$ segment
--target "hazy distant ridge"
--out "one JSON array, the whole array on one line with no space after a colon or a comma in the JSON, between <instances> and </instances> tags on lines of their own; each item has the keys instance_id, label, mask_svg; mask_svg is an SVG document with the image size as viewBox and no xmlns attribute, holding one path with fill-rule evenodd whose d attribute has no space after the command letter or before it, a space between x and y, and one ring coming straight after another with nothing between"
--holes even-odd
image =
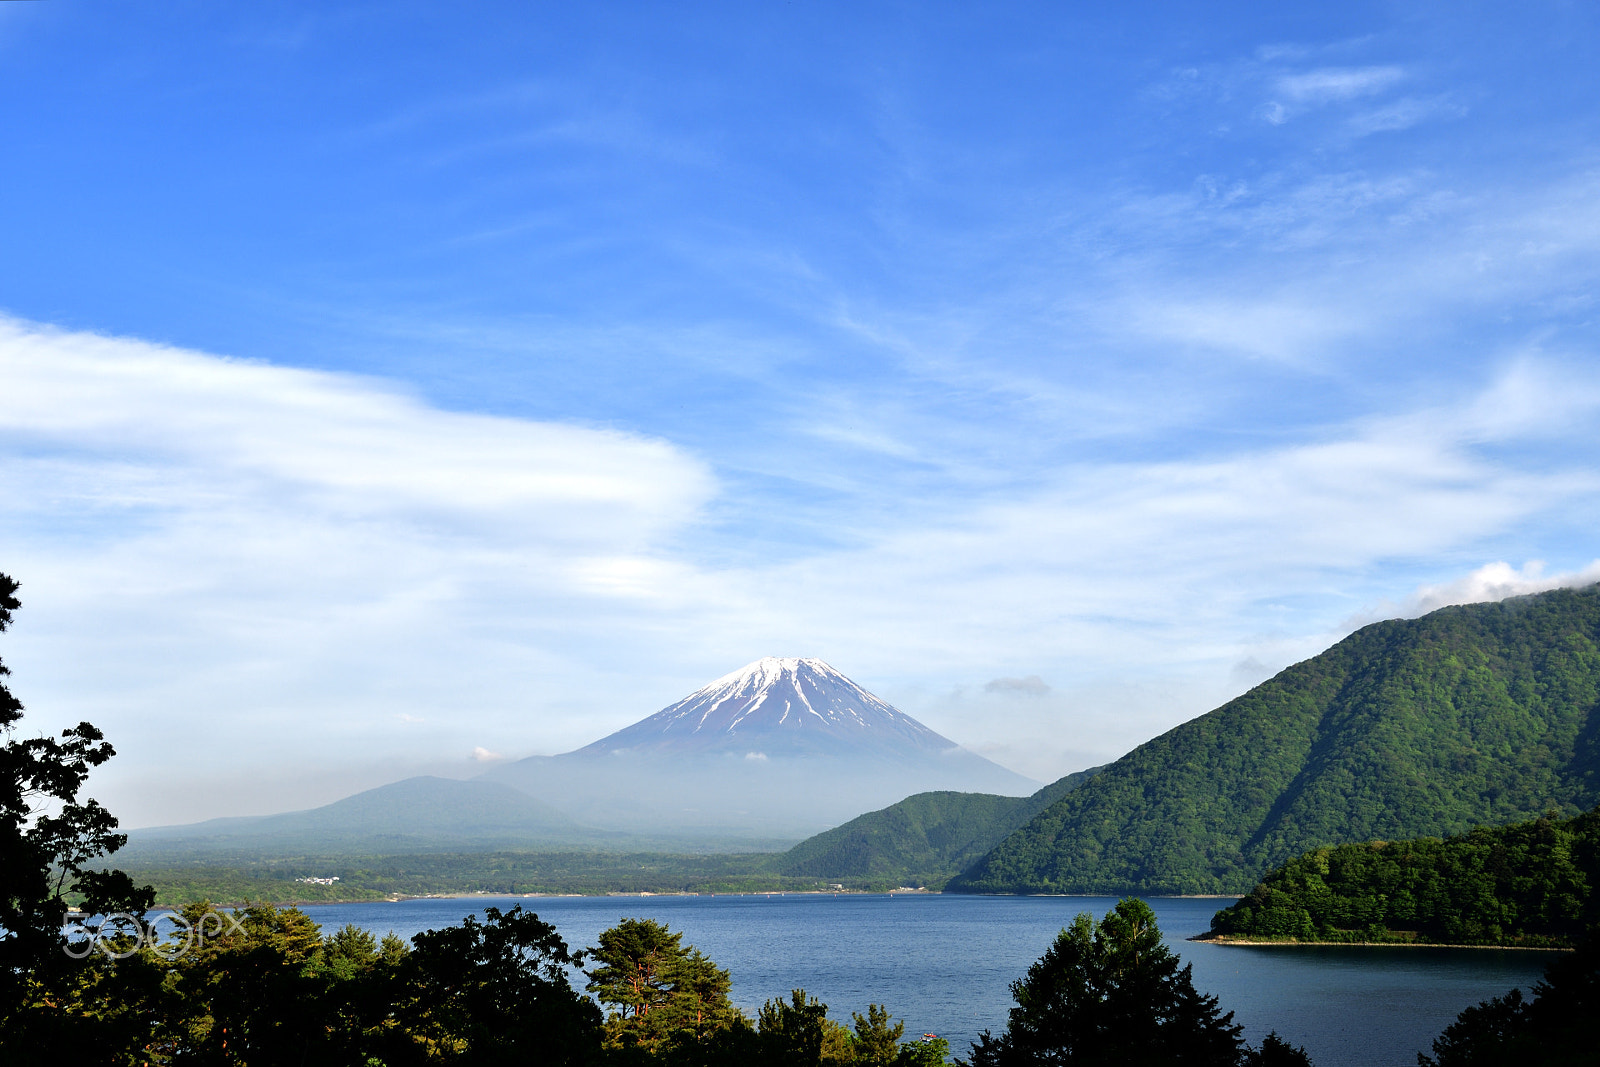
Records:
<instances>
[{"instance_id":1,"label":"hazy distant ridge","mask_svg":"<svg viewBox=\"0 0 1600 1067\"><path fill-rule=\"evenodd\" d=\"M209 849L247 848L323 852L334 849L381 849L471 845L566 844L593 839L597 835L551 806L499 783L418 776L358 793L318 808L266 816L223 818L193 824L137 830L130 835L133 850L175 845Z\"/></svg>"}]
</instances>

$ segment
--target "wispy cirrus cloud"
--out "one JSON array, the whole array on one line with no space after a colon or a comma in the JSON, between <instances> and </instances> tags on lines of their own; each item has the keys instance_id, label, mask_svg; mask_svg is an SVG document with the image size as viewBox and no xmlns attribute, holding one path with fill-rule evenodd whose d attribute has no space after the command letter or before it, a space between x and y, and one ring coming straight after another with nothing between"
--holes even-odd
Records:
<instances>
[{"instance_id":1,"label":"wispy cirrus cloud","mask_svg":"<svg viewBox=\"0 0 1600 1067\"><path fill-rule=\"evenodd\" d=\"M1358 136L1401 131L1436 118L1461 118L1468 112L1466 106L1445 95L1424 98L1405 97L1380 107L1354 115L1347 122L1347 127Z\"/></svg>"},{"instance_id":2,"label":"wispy cirrus cloud","mask_svg":"<svg viewBox=\"0 0 1600 1067\"><path fill-rule=\"evenodd\" d=\"M1287 73L1276 76L1272 88L1291 102L1315 105L1374 95L1383 92L1403 81L1406 76L1404 69L1396 65L1385 65L1352 68L1325 67L1297 73Z\"/></svg>"}]
</instances>

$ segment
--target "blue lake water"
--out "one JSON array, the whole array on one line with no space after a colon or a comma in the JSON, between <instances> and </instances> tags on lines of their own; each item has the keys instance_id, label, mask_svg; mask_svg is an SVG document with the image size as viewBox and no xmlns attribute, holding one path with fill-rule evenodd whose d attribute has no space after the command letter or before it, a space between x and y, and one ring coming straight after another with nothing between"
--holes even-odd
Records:
<instances>
[{"instance_id":1,"label":"blue lake water","mask_svg":"<svg viewBox=\"0 0 1600 1067\"><path fill-rule=\"evenodd\" d=\"M455 924L484 907L522 905L552 924L574 949L593 944L599 932L625 917L664 921L732 974L734 1001L748 1011L799 986L829 1005L829 1015L849 1025L850 1013L879 1002L905 1021L907 1034L938 1033L962 1056L978 1032L1003 1029L1011 1001L1008 989L1079 911L1102 917L1117 901L1098 897L981 897L930 895L773 895L709 897L484 897L315 906L305 909L328 932L347 923L408 938L421 930ZM1528 991L1552 957L1551 953L1513 950L1309 947L1256 948L1192 943L1184 939L1208 929L1211 915L1230 900L1150 899L1169 945L1192 965L1196 988L1218 996L1224 1011L1232 1010L1253 1045L1270 1030L1306 1048L1317 1067L1414 1066L1417 1055L1463 1008L1516 986Z\"/></svg>"}]
</instances>

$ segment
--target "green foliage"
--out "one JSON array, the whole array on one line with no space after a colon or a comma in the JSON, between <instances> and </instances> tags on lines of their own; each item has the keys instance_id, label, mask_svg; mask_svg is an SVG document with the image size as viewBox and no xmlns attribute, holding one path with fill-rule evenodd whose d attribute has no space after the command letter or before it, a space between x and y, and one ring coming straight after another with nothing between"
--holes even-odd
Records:
<instances>
[{"instance_id":1,"label":"green foliage","mask_svg":"<svg viewBox=\"0 0 1600 1067\"><path fill-rule=\"evenodd\" d=\"M827 1006L797 989L788 1000L770 999L751 1022L729 1000L730 976L692 946L682 945L682 935L653 920L624 919L598 936L599 944L590 949L589 991L612 1010L605 1023L603 1045L608 1063L619 1065L661 1064L676 1067L771 1065L775 1067L942 1067L949 1046L938 1040L900 1044L904 1022L893 1022L886 1008L870 1004L866 1015L854 1014L854 1032L827 1017Z\"/></svg>"},{"instance_id":2,"label":"green foliage","mask_svg":"<svg viewBox=\"0 0 1600 1067\"><path fill-rule=\"evenodd\" d=\"M895 1063L896 1067L943 1067L947 1063L950 1050L948 1041L935 1035L923 1035L922 1037L901 1045Z\"/></svg>"},{"instance_id":3,"label":"green foliage","mask_svg":"<svg viewBox=\"0 0 1600 1067\"><path fill-rule=\"evenodd\" d=\"M643 1020L654 1007L664 1004L673 995L678 966L688 954L681 944L682 933L671 933L667 926L656 921L626 919L599 934L599 945L589 950L590 957L601 964L589 971L588 991L595 994L601 1003L617 1007L621 1019Z\"/></svg>"},{"instance_id":4,"label":"green foliage","mask_svg":"<svg viewBox=\"0 0 1600 1067\"><path fill-rule=\"evenodd\" d=\"M1600 880L1600 808L1565 822L1551 815L1497 829L1480 828L1454 838L1369 843L1315 849L1276 868L1235 905L1216 913L1209 936L1228 939L1568 946L1600 917L1600 900L1591 891Z\"/></svg>"},{"instance_id":5,"label":"green foliage","mask_svg":"<svg viewBox=\"0 0 1600 1067\"><path fill-rule=\"evenodd\" d=\"M850 1034L844 1027L827 1017L827 1006L799 989L794 989L787 1004L780 998L767 1001L758 1013L758 1030L763 1063L779 1067L843 1067L856 1063Z\"/></svg>"},{"instance_id":6,"label":"green foliage","mask_svg":"<svg viewBox=\"0 0 1600 1067\"><path fill-rule=\"evenodd\" d=\"M438 1050L445 1059L471 1063L514 1063L534 1059L547 1064L578 1064L593 1060L601 1022L599 1009L570 986L568 972L580 962L549 924L515 906L509 913L487 907L482 925L470 916L460 925L418 934L400 972L406 984L398 1021L407 1035L390 1043L396 1051L380 1058L393 1064L396 1055Z\"/></svg>"},{"instance_id":7,"label":"green foliage","mask_svg":"<svg viewBox=\"0 0 1600 1067\"><path fill-rule=\"evenodd\" d=\"M1244 893L1267 870L1310 848L1353 841L1446 836L1537 816L1552 807L1569 817L1600 803L1600 586L1438 610L1422 618L1375 623L1228 703L1135 749L1038 815L947 886L954 891L1036 893Z\"/></svg>"},{"instance_id":8,"label":"green foliage","mask_svg":"<svg viewBox=\"0 0 1600 1067\"><path fill-rule=\"evenodd\" d=\"M1231 1014L1220 1014L1216 999L1193 988L1190 965L1178 966L1178 958L1164 945L1152 911L1141 899L1123 899L1098 924L1084 912L1011 989L1017 1005L1011 1009L1006 1031L996 1039L986 1032L973 1047L971 1067L1019 1067L1038 1064L1127 1065L1186 1064L1236 1067L1247 1053Z\"/></svg>"},{"instance_id":9,"label":"green foliage","mask_svg":"<svg viewBox=\"0 0 1600 1067\"><path fill-rule=\"evenodd\" d=\"M1600 935L1592 934L1579 945L1576 952L1553 962L1527 1001L1518 989L1465 1010L1432 1044L1432 1057L1418 1054L1419 1067L1525 1067L1534 1063L1546 1067L1588 1067L1596 1062L1595 1020L1600 1017Z\"/></svg>"},{"instance_id":10,"label":"green foliage","mask_svg":"<svg viewBox=\"0 0 1600 1067\"><path fill-rule=\"evenodd\" d=\"M852 1061L865 1067L893 1067L899 1057L899 1043L905 1028L903 1021L890 1025L890 1013L882 1005L870 1004L866 1016L853 1012L854 1031L851 1039Z\"/></svg>"},{"instance_id":11,"label":"green foliage","mask_svg":"<svg viewBox=\"0 0 1600 1067\"><path fill-rule=\"evenodd\" d=\"M869 813L801 842L775 861L773 869L783 875L816 877L864 888L890 888L901 885L925 886L936 889L1042 810L1098 772L1097 768L1067 776L1026 798L945 791L916 794L880 811Z\"/></svg>"},{"instance_id":12,"label":"green foliage","mask_svg":"<svg viewBox=\"0 0 1600 1067\"><path fill-rule=\"evenodd\" d=\"M734 1058L748 1038L748 1023L728 999L732 978L696 948L682 944L682 936L657 921L625 918L599 935L599 944L589 950L589 958L599 964L590 968L588 990L613 1009L606 1021L604 1044L615 1062L691 1062L707 1059Z\"/></svg>"}]
</instances>

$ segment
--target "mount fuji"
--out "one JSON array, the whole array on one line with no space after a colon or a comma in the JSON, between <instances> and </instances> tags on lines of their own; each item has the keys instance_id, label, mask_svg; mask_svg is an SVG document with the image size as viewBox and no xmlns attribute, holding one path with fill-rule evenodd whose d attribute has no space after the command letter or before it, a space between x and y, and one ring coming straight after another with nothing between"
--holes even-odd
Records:
<instances>
[{"instance_id":1,"label":"mount fuji","mask_svg":"<svg viewBox=\"0 0 1600 1067\"><path fill-rule=\"evenodd\" d=\"M1040 785L967 750L862 688L820 659L765 657L720 678L658 712L582 748L554 757L532 757L496 769L484 776L521 790L588 824L613 829L698 836L769 838L812 833L918 792L941 790L1028 795Z\"/></svg>"},{"instance_id":2,"label":"mount fuji","mask_svg":"<svg viewBox=\"0 0 1600 1067\"><path fill-rule=\"evenodd\" d=\"M623 751L726 752L772 756L833 755L852 756L874 751L891 757L957 749L958 745L868 692L821 660L766 657L720 678L661 711L577 751L578 755Z\"/></svg>"}]
</instances>

